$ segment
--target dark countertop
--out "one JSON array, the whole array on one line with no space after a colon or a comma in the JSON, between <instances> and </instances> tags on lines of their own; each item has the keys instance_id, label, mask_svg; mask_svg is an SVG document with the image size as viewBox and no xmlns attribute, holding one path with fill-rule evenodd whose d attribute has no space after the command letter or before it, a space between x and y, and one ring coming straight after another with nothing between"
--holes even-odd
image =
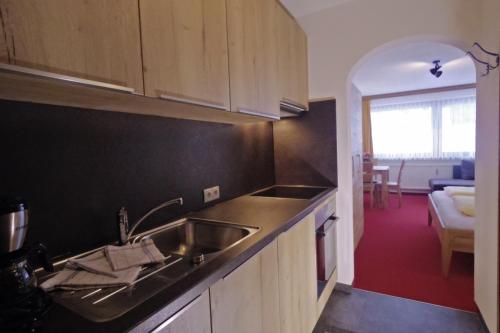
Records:
<instances>
[{"instance_id":1,"label":"dark countertop","mask_svg":"<svg viewBox=\"0 0 500 333\"><path fill-rule=\"evenodd\" d=\"M94 323L63 307L58 304L54 304L44 319L43 332L62 332L70 330L72 332L149 332L155 328L210 287L214 283L229 273L258 252L278 236L306 216L328 196L335 192L336 188L327 188L324 192L310 200L263 197L246 195L232 200L227 201L191 214L188 216L209 219L220 220L247 226L259 227L260 231L237 245L223 252L216 258L202 266L191 274L175 283L117 319L101 323Z\"/></svg>"}]
</instances>

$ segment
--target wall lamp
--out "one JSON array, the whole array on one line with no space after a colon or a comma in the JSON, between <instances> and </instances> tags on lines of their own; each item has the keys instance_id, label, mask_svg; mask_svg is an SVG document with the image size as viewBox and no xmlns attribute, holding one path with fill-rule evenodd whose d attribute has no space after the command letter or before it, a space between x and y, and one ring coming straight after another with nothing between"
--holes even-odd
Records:
<instances>
[{"instance_id":1,"label":"wall lamp","mask_svg":"<svg viewBox=\"0 0 500 333\"><path fill-rule=\"evenodd\" d=\"M436 77L439 78L443 73L443 71L439 69L443 68L442 67L440 64L440 60L437 60L433 61L434 66L435 64L434 68L430 69L430 73Z\"/></svg>"}]
</instances>

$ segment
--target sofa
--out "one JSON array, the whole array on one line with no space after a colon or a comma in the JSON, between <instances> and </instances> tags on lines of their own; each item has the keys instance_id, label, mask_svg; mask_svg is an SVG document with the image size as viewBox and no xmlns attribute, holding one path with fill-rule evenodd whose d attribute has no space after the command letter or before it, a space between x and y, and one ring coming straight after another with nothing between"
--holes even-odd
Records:
<instances>
[{"instance_id":1,"label":"sofa","mask_svg":"<svg viewBox=\"0 0 500 333\"><path fill-rule=\"evenodd\" d=\"M475 169L474 160L462 160L460 165L453 165L453 178L433 178L429 179L430 192L443 190L447 186L458 186L471 187L475 186L474 173Z\"/></svg>"}]
</instances>

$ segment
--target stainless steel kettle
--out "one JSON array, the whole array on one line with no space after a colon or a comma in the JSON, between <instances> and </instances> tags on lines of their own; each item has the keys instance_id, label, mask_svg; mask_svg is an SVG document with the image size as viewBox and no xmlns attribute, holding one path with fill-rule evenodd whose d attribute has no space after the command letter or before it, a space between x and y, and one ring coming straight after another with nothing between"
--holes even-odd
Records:
<instances>
[{"instance_id":1,"label":"stainless steel kettle","mask_svg":"<svg viewBox=\"0 0 500 333\"><path fill-rule=\"evenodd\" d=\"M19 250L23 246L28 228L28 209L27 205L23 200L14 198L0 198L0 255L5 254Z\"/></svg>"}]
</instances>

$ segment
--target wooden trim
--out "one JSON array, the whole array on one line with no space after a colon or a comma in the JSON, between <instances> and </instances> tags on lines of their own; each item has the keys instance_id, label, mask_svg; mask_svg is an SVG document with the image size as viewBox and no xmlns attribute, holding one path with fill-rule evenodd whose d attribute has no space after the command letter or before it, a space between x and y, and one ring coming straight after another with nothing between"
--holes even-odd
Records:
<instances>
[{"instance_id":1,"label":"wooden trim","mask_svg":"<svg viewBox=\"0 0 500 333\"><path fill-rule=\"evenodd\" d=\"M106 89L78 85L45 78L28 76L4 72L0 72L0 99L80 108L105 111L148 115L173 118L233 124L239 124L266 121L270 121L271 119L234 112L223 111L215 109L154 98L113 91Z\"/></svg>"},{"instance_id":2,"label":"wooden trim","mask_svg":"<svg viewBox=\"0 0 500 333\"><path fill-rule=\"evenodd\" d=\"M336 100L335 97L321 97L319 98L315 98L309 99L309 103L318 102L330 101L334 101Z\"/></svg>"},{"instance_id":3,"label":"wooden trim","mask_svg":"<svg viewBox=\"0 0 500 333\"><path fill-rule=\"evenodd\" d=\"M475 82L474 84L454 85L456 86L443 87L426 89L418 90L407 91L394 93L383 94L367 96L363 96L363 100L370 100L390 98L425 94L443 92L461 90L477 88Z\"/></svg>"},{"instance_id":4,"label":"wooden trim","mask_svg":"<svg viewBox=\"0 0 500 333\"><path fill-rule=\"evenodd\" d=\"M474 253L474 231L448 228L444 225L443 220L439 213L436 205L432 198L431 193L428 196L428 210L429 208L428 223L429 226L433 225L437 233L441 243L442 269L442 273L445 278L448 278L449 269L453 252L457 252Z\"/></svg>"},{"instance_id":5,"label":"wooden trim","mask_svg":"<svg viewBox=\"0 0 500 333\"><path fill-rule=\"evenodd\" d=\"M293 15L289 9L282 3L282 0L276 0L277 4L281 7L282 7L285 12L292 18L293 18L296 23L300 25L297 18Z\"/></svg>"},{"instance_id":6,"label":"wooden trim","mask_svg":"<svg viewBox=\"0 0 500 333\"><path fill-rule=\"evenodd\" d=\"M337 269L335 269L322 292L318 299L317 304L317 311L316 322L318 321L324 309L334 290L338 278L338 274Z\"/></svg>"}]
</instances>

